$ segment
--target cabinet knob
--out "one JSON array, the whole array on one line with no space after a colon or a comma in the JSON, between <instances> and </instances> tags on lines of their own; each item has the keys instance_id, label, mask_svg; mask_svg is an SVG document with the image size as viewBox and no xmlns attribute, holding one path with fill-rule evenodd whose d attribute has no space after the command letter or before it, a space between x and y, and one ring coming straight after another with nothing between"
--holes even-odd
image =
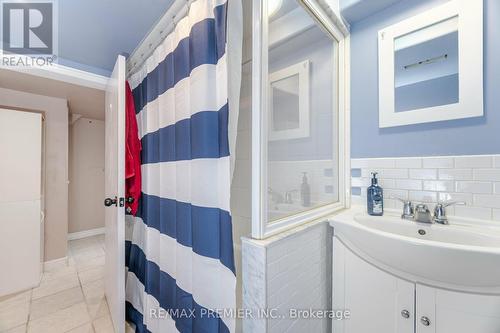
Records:
<instances>
[{"instance_id":1,"label":"cabinet knob","mask_svg":"<svg viewBox=\"0 0 500 333\"><path fill-rule=\"evenodd\" d=\"M421 323L425 326L429 326L430 325L430 321L428 317L424 316L420 318Z\"/></svg>"},{"instance_id":2,"label":"cabinet knob","mask_svg":"<svg viewBox=\"0 0 500 333\"><path fill-rule=\"evenodd\" d=\"M410 316L410 312L407 310L402 310L401 313L402 317L406 319L408 319Z\"/></svg>"}]
</instances>

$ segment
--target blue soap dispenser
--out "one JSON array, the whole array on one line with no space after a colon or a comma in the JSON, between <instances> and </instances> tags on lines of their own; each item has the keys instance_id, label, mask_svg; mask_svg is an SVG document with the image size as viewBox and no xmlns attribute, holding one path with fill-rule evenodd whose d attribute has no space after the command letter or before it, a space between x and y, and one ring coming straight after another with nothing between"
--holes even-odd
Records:
<instances>
[{"instance_id":1,"label":"blue soap dispenser","mask_svg":"<svg viewBox=\"0 0 500 333\"><path fill-rule=\"evenodd\" d=\"M382 216L384 211L383 202L383 189L378 185L377 172L372 172L371 186L368 187L367 192L367 206L368 214L374 216Z\"/></svg>"}]
</instances>

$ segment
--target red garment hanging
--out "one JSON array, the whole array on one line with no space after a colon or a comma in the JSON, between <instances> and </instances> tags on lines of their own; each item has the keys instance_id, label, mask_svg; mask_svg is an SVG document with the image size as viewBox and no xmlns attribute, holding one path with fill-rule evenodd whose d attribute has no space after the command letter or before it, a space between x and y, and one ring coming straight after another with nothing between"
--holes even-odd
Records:
<instances>
[{"instance_id":1,"label":"red garment hanging","mask_svg":"<svg viewBox=\"0 0 500 333\"><path fill-rule=\"evenodd\" d=\"M126 82L126 129L125 137L126 143L125 160L125 193L127 199L132 198L134 199L131 203L126 200L126 210L133 215L136 214L141 193L141 152L142 148L139 136L134 101L131 89L128 82Z\"/></svg>"}]
</instances>

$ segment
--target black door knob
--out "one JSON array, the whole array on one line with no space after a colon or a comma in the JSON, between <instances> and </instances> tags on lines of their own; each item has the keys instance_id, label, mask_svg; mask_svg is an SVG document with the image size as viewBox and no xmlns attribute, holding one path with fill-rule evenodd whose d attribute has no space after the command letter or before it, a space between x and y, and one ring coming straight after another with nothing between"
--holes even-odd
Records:
<instances>
[{"instance_id":1,"label":"black door knob","mask_svg":"<svg viewBox=\"0 0 500 333\"><path fill-rule=\"evenodd\" d=\"M106 198L104 201L104 205L107 207L109 207L113 205L117 206L117 199L116 197L114 198Z\"/></svg>"}]
</instances>

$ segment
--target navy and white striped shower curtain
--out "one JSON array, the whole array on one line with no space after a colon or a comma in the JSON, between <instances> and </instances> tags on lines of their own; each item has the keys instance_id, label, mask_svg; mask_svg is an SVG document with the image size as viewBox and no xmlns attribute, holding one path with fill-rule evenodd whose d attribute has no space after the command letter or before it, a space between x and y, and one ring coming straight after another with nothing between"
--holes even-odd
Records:
<instances>
[{"instance_id":1,"label":"navy and white striped shower curtain","mask_svg":"<svg viewBox=\"0 0 500 333\"><path fill-rule=\"evenodd\" d=\"M191 6L188 15L178 22L174 30L145 63L140 71L129 78L133 92L142 147L142 196L136 219L128 220L129 238L126 243L127 262L126 303L127 318L136 324L138 332L235 332L235 319L230 315L222 315L213 311L236 308L235 291L236 287L230 202L231 165L228 133L229 105L227 40L226 36L228 0L196 0Z\"/></svg>"}]
</instances>

